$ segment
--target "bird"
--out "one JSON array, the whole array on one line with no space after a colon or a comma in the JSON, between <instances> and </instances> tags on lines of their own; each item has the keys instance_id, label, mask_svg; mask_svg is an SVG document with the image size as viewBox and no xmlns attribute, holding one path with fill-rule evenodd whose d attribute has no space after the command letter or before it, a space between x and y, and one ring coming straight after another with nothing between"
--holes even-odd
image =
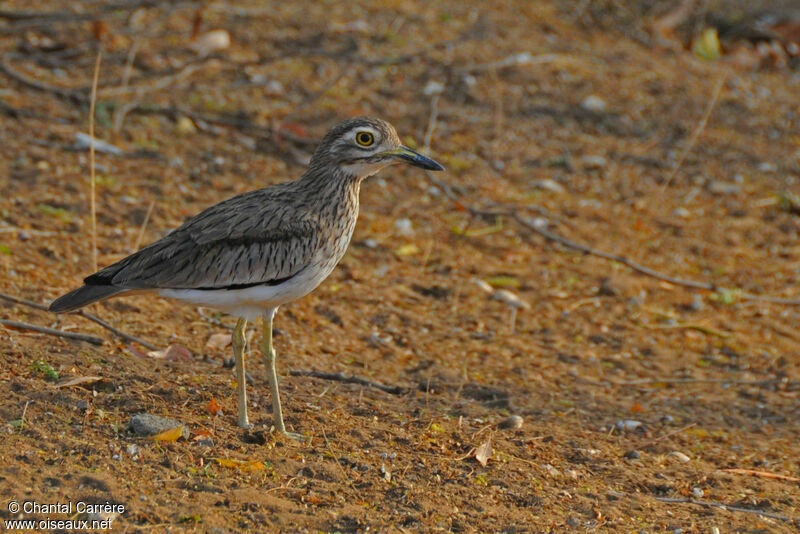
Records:
<instances>
[{"instance_id":1,"label":"bird","mask_svg":"<svg viewBox=\"0 0 800 534\"><path fill-rule=\"evenodd\" d=\"M394 126L379 118L357 117L342 121L329 130L313 153L307 169L299 179L245 192L210 206L168 234L125 258L86 277L81 286L54 300L49 307L51 312L66 313L105 299L132 293L151 292L192 305L213 308L237 317L232 336L238 399L238 427L249 428L244 355L246 345L245 330L248 322L262 317L261 349L271 395L274 426L280 433L301 439L301 435L287 432L283 419L272 338L274 316L279 307L307 295L329 276L348 248L358 217L360 184L389 164L403 163L431 171L444 171L441 164L402 144Z\"/></svg>"}]
</instances>

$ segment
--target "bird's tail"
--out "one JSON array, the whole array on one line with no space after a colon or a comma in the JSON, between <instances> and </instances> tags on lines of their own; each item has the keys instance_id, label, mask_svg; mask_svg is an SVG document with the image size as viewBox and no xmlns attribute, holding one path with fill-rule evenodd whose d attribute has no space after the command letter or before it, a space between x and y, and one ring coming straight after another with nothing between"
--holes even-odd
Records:
<instances>
[{"instance_id":1,"label":"bird's tail","mask_svg":"<svg viewBox=\"0 0 800 534\"><path fill-rule=\"evenodd\" d=\"M49 307L49 311L59 313L70 312L87 305L116 295L125 292L125 289L109 285L85 285L60 297L51 303Z\"/></svg>"}]
</instances>

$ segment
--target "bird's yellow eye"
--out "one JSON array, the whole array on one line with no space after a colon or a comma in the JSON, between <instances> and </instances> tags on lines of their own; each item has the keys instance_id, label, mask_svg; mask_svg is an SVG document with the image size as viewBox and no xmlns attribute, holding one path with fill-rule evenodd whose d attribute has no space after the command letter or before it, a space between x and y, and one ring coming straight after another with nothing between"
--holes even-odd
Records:
<instances>
[{"instance_id":1,"label":"bird's yellow eye","mask_svg":"<svg viewBox=\"0 0 800 534\"><path fill-rule=\"evenodd\" d=\"M357 133L355 139L358 144L363 147L367 147L371 146L374 142L374 135L367 131L362 131Z\"/></svg>"}]
</instances>

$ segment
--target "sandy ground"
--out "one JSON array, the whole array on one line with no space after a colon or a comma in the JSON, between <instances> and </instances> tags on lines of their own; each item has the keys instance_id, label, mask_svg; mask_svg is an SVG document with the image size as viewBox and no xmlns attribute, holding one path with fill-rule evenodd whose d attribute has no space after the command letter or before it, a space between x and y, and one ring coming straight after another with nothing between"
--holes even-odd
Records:
<instances>
[{"instance_id":1,"label":"sandy ground","mask_svg":"<svg viewBox=\"0 0 800 534\"><path fill-rule=\"evenodd\" d=\"M639 532L796 532L800 515L799 307L748 296L800 299L800 217L783 199L797 193L800 176L800 77L795 69L744 69L657 43L646 31L654 15L643 6L622 16L611 1L580 12L582 2L395 2L314 3L302 9L287 2L209 4L199 18L194 6L111 11L100 26L81 20L0 20L0 292L44 304L75 285L92 270L88 152L76 144L75 133L87 131L94 34L102 34L104 51L97 108L97 137L124 151L122 155L97 154L98 264L107 265L160 236L194 213L236 193L299 177L315 140L340 119L366 113L394 122L403 139L443 162L457 202L415 169L391 167L363 185L361 216L349 252L331 277L313 294L279 310L275 339L287 425L307 438L302 444L271 432L270 401L254 327L249 364L252 430L237 429L235 383L224 342L233 318L144 295L109 301L86 310L158 348L183 347L161 358L77 315L60 316L0 301L0 318L100 336L102 346L13 329L0 329L0 500L0 518L103 519L103 514L14 514L10 502L119 504L125 512L112 516L114 532L519 532L578 531ZM711 284L712 290L694 289L636 273L627 266L547 241L511 216L472 216L469 208L506 211L576 242L626 258L669 276ZM189 439L157 441L131 434L127 423L139 412L170 417L185 425ZM397 395L361 385L290 375L290 369L341 373L403 388ZM200 56L205 31L227 30L231 46ZM524 304L514 318L507 302L490 297L479 281L510 292ZM68 2L5 2L4 10L69 9ZM68 385L79 376L103 379Z\"/></svg>"}]
</instances>

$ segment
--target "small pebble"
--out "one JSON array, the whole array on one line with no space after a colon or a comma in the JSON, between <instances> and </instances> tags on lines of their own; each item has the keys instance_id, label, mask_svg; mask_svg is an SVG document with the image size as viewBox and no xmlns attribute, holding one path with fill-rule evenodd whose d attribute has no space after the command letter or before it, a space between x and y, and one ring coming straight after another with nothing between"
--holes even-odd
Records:
<instances>
[{"instance_id":1,"label":"small pebble","mask_svg":"<svg viewBox=\"0 0 800 534\"><path fill-rule=\"evenodd\" d=\"M624 455L624 458L632 460L641 458L641 454L639 451L635 450L629 450L631 451L627 451Z\"/></svg>"},{"instance_id":2,"label":"small pebble","mask_svg":"<svg viewBox=\"0 0 800 534\"><path fill-rule=\"evenodd\" d=\"M543 467L551 477L555 478L560 477L561 474L559 470L549 464L545 464L541 467Z\"/></svg>"},{"instance_id":3,"label":"small pebble","mask_svg":"<svg viewBox=\"0 0 800 534\"><path fill-rule=\"evenodd\" d=\"M660 422L663 424L670 424L674 423L674 417L668 414L667 414L660 416Z\"/></svg>"},{"instance_id":4,"label":"small pebble","mask_svg":"<svg viewBox=\"0 0 800 534\"><path fill-rule=\"evenodd\" d=\"M679 207L674 210L673 209L672 215L675 217L681 218L685 219L690 217L691 216L691 212L689 210L684 207Z\"/></svg>"},{"instance_id":5,"label":"small pebble","mask_svg":"<svg viewBox=\"0 0 800 534\"><path fill-rule=\"evenodd\" d=\"M391 472L383 463L380 468L380 471L383 477L387 482L391 482Z\"/></svg>"},{"instance_id":6,"label":"small pebble","mask_svg":"<svg viewBox=\"0 0 800 534\"><path fill-rule=\"evenodd\" d=\"M690 462L691 458L690 457L683 453L678 451L673 451L669 453L669 455L675 458L682 463Z\"/></svg>"},{"instance_id":7,"label":"small pebble","mask_svg":"<svg viewBox=\"0 0 800 534\"><path fill-rule=\"evenodd\" d=\"M497 429L511 429L515 430L521 428L524 422L523 418L517 415L511 415L499 423L498 422Z\"/></svg>"},{"instance_id":8,"label":"small pebble","mask_svg":"<svg viewBox=\"0 0 800 534\"><path fill-rule=\"evenodd\" d=\"M777 171L777 165L774 164L770 162L763 162L758 165L758 169L763 172L773 172Z\"/></svg>"},{"instance_id":9,"label":"small pebble","mask_svg":"<svg viewBox=\"0 0 800 534\"><path fill-rule=\"evenodd\" d=\"M607 166L607 161L604 157L595 155L589 155L581 158L581 163L584 169L601 169Z\"/></svg>"},{"instance_id":10,"label":"small pebble","mask_svg":"<svg viewBox=\"0 0 800 534\"><path fill-rule=\"evenodd\" d=\"M83 412L87 411L89 407L89 402L83 399L78 401L76 405L79 410Z\"/></svg>"},{"instance_id":11,"label":"small pebble","mask_svg":"<svg viewBox=\"0 0 800 534\"><path fill-rule=\"evenodd\" d=\"M121 460L121 455L117 453L112 456L112 460L118 461Z\"/></svg>"},{"instance_id":12,"label":"small pebble","mask_svg":"<svg viewBox=\"0 0 800 534\"><path fill-rule=\"evenodd\" d=\"M704 491L700 488L695 486L692 490L692 496L698 499L703 497L704 495Z\"/></svg>"},{"instance_id":13,"label":"small pebble","mask_svg":"<svg viewBox=\"0 0 800 534\"><path fill-rule=\"evenodd\" d=\"M394 223L394 227L398 235L403 236L410 236L414 235L413 224L411 220L407 218L397 219Z\"/></svg>"},{"instance_id":14,"label":"small pebble","mask_svg":"<svg viewBox=\"0 0 800 534\"><path fill-rule=\"evenodd\" d=\"M214 443L212 439L208 438L204 438L204 439L199 440L198 439L197 444L202 446L209 447L209 448L214 446Z\"/></svg>"},{"instance_id":15,"label":"small pebble","mask_svg":"<svg viewBox=\"0 0 800 534\"><path fill-rule=\"evenodd\" d=\"M605 100L598 96L594 95L590 95L585 98L580 104L581 108L591 112L598 113L604 112L607 108L607 104Z\"/></svg>"},{"instance_id":16,"label":"small pebble","mask_svg":"<svg viewBox=\"0 0 800 534\"><path fill-rule=\"evenodd\" d=\"M563 186L554 180L552 179L547 178L543 179L537 179L530 182L533 187L544 190L549 191L556 193L563 193L567 190Z\"/></svg>"},{"instance_id":17,"label":"small pebble","mask_svg":"<svg viewBox=\"0 0 800 534\"><path fill-rule=\"evenodd\" d=\"M741 191L741 186L737 184L729 182L713 181L708 184L708 190L712 193L722 195L727 195L736 194Z\"/></svg>"},{"instance_id":18,"label":"small pebble","mask_svg":"<svg viewBox=\"0 0 800 534\"><path fill-rule=\"evenodd\" d=\"M443 83L437 81L431 80L426 83L423 89L423 94L426 96L432 96L440 94L444 91L445 87Z\"/></svg>"},{"instance_id":19,"label":"small pebble","mask_svg":"<svg viewBox=\"0 0 800 534\"><path fill-rule=\"evenodd\" d=\"M462 76L462 81L466 87L473 87L478 84L477 83L477 78L474 76L470 74L465 74L467 75Z\"/></svg>"},{"instance_id":20,"label":"small pebble","mask_svg":"<svg viewBox=\"0 0 800 534\"><path fill-rule=\"evenodd\" d=\"M124 155L124 151L113 145L107 142L94 138L94 150L98 153L102 153L120 156ZM82 132L76 132L74 135L75 143L74 147L78 150L89 150L92 141L92 137Z\"/></svg>"},{"instance_id":21,"label":"small pebble","mask_svg":"<svg viewBox=\"0 0 800 534\"><path fill-rule=\"evenodd\" d=\"M615 423L615 427L619 430L625 431L627 432L636 430L642 427L642 422L634 420L620 420Z\"/></svg>"},{"instance_id":22,"label":"small pebble","mask_svg":"<svg viewBox=\"0 0 800 534\"><path fill-rule=\"evenodd\" d=\"M126 448L127 453L134 458L138 456L139 452L139 447L135 444L128 444Z\"/></svg>"}]
</instances>

